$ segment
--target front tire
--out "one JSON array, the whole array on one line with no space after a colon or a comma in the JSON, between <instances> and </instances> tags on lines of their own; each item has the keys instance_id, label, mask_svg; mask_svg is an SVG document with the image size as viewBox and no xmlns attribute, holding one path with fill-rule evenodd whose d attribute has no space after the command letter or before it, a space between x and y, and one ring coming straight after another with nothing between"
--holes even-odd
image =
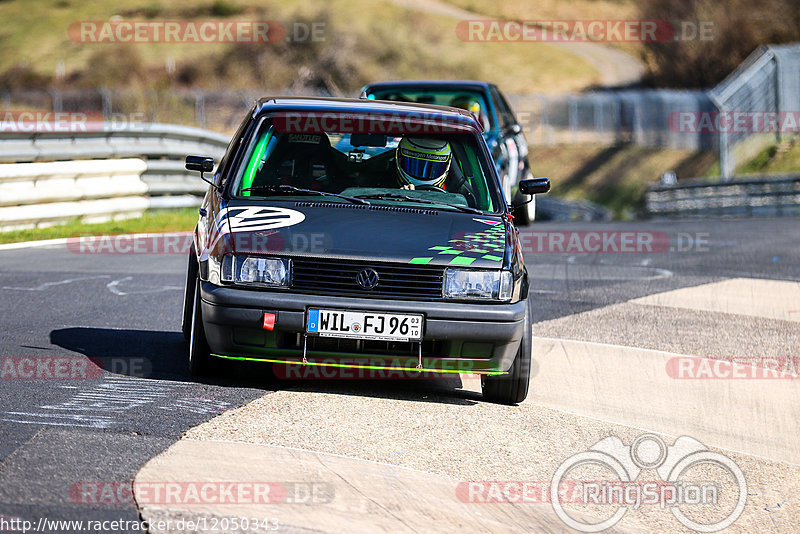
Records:
<instances>
[{"instance_id":1,"label":"front tire","mask_svg":"<svg viewBox=\"0 0 800 534\"><path fill-rule=\"evenodd\" d=\"M207 374L211 366L211 360L210 349L208 345L203 324L200 302L200 284L199 279L195 279L193 304L191 318L191 324L189 340L189 367L191 375L196 376L202 376Z\"/></svg>"},{"instance_id":2,"label":"front tire","mask_svg":"<svg viewBox=\"0 0 800 534\"><path fill-rule=\"evenodd\" d=\"M193 246L189 254L185 287L182 317L182 324L181 326L183 335L186 341L190 341L190 336L192 324L192 315L195 289L198 275L198 267Z\"/></svg>"},{"instance_id":3,"label":"front tire","mask_svg":"<svg viewBox=\"0 0 800 534\"><path fill-rule=\"evenodd\" d=\"M482 391L484 399L491 402L502 404L513 405L522 402L527 396L529 388L531 369L532 334L530 312L528 309L525 316L523 337L513 363L506 375L482 376Z\"/></svg>"}]
</instances>

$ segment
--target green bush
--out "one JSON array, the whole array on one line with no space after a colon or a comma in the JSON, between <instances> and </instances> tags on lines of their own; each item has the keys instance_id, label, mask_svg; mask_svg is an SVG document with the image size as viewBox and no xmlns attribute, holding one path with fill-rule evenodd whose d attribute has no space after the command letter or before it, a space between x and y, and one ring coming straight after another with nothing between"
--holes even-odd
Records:
<instances>
[{"instance_id":1,"label":"green bush","mask_svg":"<svg viewBox=\"0 0 800 534\"><path fill-rule=\"evenodd\" d=\"M224 0L215 0L211 6L210 11L212 16L222 17L226 17L238 14L241 10L240 8Z\"/></svg>"}]
</instances>

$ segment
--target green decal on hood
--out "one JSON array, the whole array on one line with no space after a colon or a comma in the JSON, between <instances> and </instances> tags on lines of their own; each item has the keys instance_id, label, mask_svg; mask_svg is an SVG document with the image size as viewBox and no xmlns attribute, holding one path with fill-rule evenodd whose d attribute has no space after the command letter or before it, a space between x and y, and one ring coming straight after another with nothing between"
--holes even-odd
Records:
<instances>
[{"instance_id":1,"label":"green decal on hood","mask_svg":"<svg viewBox=\"0 0 800 534\"><path fill-rule=\"evenodd\" d=\"M448 241L449 245L429 247L429 251L440 256L451 256L452 258L447 264L452 265L470 265L479 259L495 262L502 262L505 249L505 228L501 222L483 231L466 234L462 239L452 239ZM435 258L430 256L412 258L408 264L428 264ZM457 245L467 243L475 248L469 248Z\"/></svg>"}]
</instances>

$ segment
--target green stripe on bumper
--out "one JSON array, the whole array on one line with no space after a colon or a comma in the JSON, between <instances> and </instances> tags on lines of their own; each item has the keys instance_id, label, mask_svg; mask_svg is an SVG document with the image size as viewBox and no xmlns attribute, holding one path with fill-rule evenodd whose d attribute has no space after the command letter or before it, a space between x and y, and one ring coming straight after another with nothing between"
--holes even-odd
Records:
<instances>
[{"instance_id":1,"label":"green stripe on bumper","mask_svg":"<svg viewBox=\"0 0 800 534\"><path fill-rule=\"evenodd\" d=\"M364 369L385 370L429 372L447 374L470 374L489 375L491 376L509 374L506 372L493 371L485 370L445 370L433 368L424 368L392 366L361 365L357 364L345 364L322 362L306 362L304 365L302 361L292 360L255 358L251 357L210 354L214 357L224 359L242 361L249 361L267 363L281 363L288 364L347 368Z\"/></svg>"}]
</instances>

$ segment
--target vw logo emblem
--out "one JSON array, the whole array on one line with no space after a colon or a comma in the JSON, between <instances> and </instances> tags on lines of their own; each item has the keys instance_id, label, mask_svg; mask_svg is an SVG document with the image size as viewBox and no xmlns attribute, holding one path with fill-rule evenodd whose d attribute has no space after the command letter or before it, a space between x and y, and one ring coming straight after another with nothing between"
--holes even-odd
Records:
<instances>
[{"instance_id":1,"label":"vw logo emblem","mask_svg":"<svg viewBox=\"0 0 800 534\"><path fill-rule=\"evenodd\" d=\"M368 290L374 289L378 285L379 281L379 276L375 269L367 268L362 270L357 274L356 279L357 284L363 289Z\"/></svg>"}]
</instances>

